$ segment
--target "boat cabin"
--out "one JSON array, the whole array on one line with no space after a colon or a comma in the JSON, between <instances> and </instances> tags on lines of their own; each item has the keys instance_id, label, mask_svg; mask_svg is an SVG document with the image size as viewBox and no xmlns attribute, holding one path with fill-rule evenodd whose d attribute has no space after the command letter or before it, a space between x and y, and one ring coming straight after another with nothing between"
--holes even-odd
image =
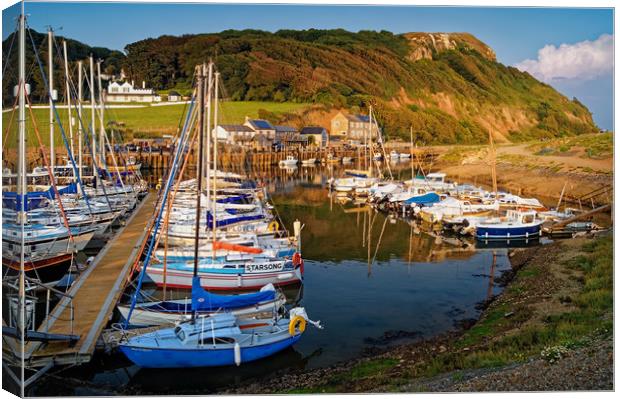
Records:
<instances>
[{"instance_id":1,"label":"boat cabin","mask_svg":"<svg viewBox=\"0 0 620 399\"><path fill-rule=\"evenodd\" d=\"M530 224L535 222L537 213L536 211L529 211L507 210L506 218L512 222L515 222L521 224Z\"/></svg>"},{"instance_id":2,"label":"boat cabin","mask_svg":"<svg viewBox=\"0 0 620 399\"><path fill-rule=\"evenodd\" d=\"M435 183L444 183L445 181L446 174L445 173L437 172L432 172L434 173L429 173L426 175L426 179L428 182Z\"/></svg>"}]
</instances>

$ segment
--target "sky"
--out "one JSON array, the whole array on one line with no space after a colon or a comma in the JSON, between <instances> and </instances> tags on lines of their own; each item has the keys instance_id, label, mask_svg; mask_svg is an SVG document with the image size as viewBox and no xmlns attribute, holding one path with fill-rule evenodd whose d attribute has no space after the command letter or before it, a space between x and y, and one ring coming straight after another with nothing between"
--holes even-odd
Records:
<instances>
[{"instance_id":1,"label":"sky","mask_svg":"<svg viewBox=\"0 0 620 399\"><path fill-rule=\"evenodd\" d=\"M27 3L26 8L30 26L37 31L44 31L51 25L60 34L91 45L123 50L126 44L150 37L196 33L218 32L227 29L260 29L270 31L282 29L318 29L341 28L352 31L367 30L387 30L395 33L414 32L470 32L494 49L499 62L526 70L539 79L551 85L570 98L576 97L590 109L597 124L604 129L613 129L613 10L609 8L559 8L465 7L278 5L112 3ZM4 10L2 33L4 40L14 29L19 9L17 4Z\"/></svg>"}]
</instances>

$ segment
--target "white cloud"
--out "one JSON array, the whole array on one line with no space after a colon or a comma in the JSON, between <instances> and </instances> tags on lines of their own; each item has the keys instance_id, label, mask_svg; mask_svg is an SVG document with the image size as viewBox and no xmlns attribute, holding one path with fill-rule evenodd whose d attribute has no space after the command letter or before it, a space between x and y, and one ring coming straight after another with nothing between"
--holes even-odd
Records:
<instances>
[{"instance_id":1,"label":"white cloud","mask_svg":"<svg viewBox=\"0 0 620 399\"><path fill-rule=\"evenodd\" d=\"M520 70L528 72L542 81L549 82L558 79L570 79L589 80L611 72L614 64L613 45L613 35L604 34L594 41L584 41L573 44L562 44L558 47L551 45L547 45L540 49L536 60L527 59L515 65Z\"/></svg>"}]
</instances>

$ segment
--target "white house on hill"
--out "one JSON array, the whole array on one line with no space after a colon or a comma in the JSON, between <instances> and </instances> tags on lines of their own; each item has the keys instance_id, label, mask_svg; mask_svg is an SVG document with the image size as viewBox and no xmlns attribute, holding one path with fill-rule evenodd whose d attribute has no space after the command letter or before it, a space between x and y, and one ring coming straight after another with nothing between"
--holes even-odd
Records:
<instances>
[{"instance_id":1,"label":"white house on hill","mask_svg":"<svg viewBox=\"0 0 620 399\"><path fill-rule=\"evenodd\" d=\"M216 136L218 141L222 142L226 142L228 144L241 144L246 143L251 141L255 134L254 130L247 126L243 125L218 125L215 130Z\"/></svg>"},{"instance_id":2,"label":"white house on hill","mask_svg":"<svg viewBox=\"0 0 620 399\"><path fill-rule=\"evenodd\" d=\"M124 83L114 82L109 83L105 95L105 102L160 102L161 98L154 90L145 88L145 81L142 82L142 88L135 88L133 82L130 83L125 81Z\"/></svg>"}]
</instances>

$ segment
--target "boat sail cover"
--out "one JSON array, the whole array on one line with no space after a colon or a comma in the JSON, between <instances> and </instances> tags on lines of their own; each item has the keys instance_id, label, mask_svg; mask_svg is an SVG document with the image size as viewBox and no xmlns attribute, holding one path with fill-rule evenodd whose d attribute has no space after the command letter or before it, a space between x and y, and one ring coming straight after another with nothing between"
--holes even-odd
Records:
<instances>
[{"instance_id":1,"label":"boat sail cover","mask_svg":"<svg viewBox=\"0 0 620 399\"><path fill-rule=\"evenodd\" d=\"M252 197L251 196L250 194L243 194L236 196L232 196L224 198L220 198L215 201L218 203L230 203L245 202Z\"/></svg>"},{"instance_id":2,"label":"boat sail cover","mask_svg":"<svg viewBox=\"0 0 620 399\"><path fill-rule=\"evenodd\" d=\"M215 311L221 309L232 309L250 306L254 305L260 302L271 301L275 299L276 293L275 288L267 289L254 293L234 295L219 295L210 293L202 288L199 276L194 276L192 282L192 311Z\"/></svg>"},{"instance_id":3,"label":"boat sail cover","mask_svg":"<svg viewBox=\"0 0 620 399\"><path fill-rule=\"evenodd\" d=\"M266 217L262 214L254 214L256 215L251 215L234 217L217 219L216 222L216 227L224 227L233 224L242 222L260 220ZM206 220L208 225L211 226L213 223L213 219L212 215L210 211L206 212Z\"/></svg>"},{"instance_id":4,"label":"boat sail cover","mask_svg":"<svg viewBox=\"0 0 620 399\"><path fill-rule=\"evenodd\" d=\"M416 196L413 197L403 202L406 204L414 204L427 205L436 203L440 202L440 196L437 194L433 192L429 193L427 193L422 195Z\"/></svg>"},{"instance_id":5,"label":"boat sail cover","mask_svg":"<svg viewBox=\"0 0 620 399\"><path fill-rule=\"evenodd\" d=\"M25 197L25 211L33 210L42 206L45 205L46 200L51 200L55 198L54 188L50 186L49 190L29 192L24 195L19 195L15 192L6 191L2 192L2 203L4 208L9 208L19 212L22 201ZM60 195L77 193L77 187L76 183L72 183L58 190Z\"/></svg>"}]
</instances>

